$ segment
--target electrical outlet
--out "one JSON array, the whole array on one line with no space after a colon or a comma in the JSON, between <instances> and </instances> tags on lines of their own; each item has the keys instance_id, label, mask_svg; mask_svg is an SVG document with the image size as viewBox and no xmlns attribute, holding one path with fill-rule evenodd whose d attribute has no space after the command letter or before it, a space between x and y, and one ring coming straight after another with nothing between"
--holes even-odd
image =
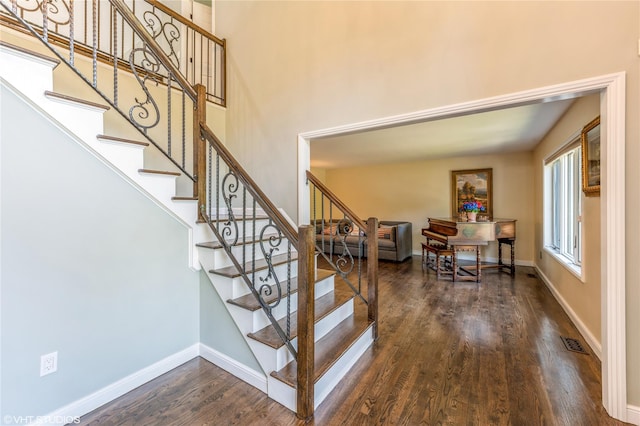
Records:
<instances>
[{"instance_id":1,"label":"electrical outlet","mask_svg":"<svg viewBox=\"0 0 640 426\"><path fill-rule=\"evenodd\" d=\"M40 377L56 372L57 370L57 357L58 353L56 352L51 353L41 356L40 371Z\"/></svg>"}]
</instances>

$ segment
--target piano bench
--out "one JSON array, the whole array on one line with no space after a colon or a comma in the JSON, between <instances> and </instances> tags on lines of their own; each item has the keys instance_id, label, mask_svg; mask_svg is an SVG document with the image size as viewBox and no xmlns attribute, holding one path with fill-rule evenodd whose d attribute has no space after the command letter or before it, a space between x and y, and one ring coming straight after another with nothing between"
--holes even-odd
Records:
<instances>
[{"instance_id":1,"label":"piano bench","mask_svg":"<svg viewBox=\"0 0 640 426\"><path fill-rule=\"evenodd\" d=\"M422 267L429 267L435 270L437 275L437 279L440 280L442 274L449 275L453 275L452 266L454 251L445 244L429 243L431 244L422 243ZM429 254L433 252L436 261L432 264ZM445 263L441 266L441 257L445 257ZM449 267L447 269L447 263ZM449 260L446 259L448 256Z\"/></svg>"}]
</instances>

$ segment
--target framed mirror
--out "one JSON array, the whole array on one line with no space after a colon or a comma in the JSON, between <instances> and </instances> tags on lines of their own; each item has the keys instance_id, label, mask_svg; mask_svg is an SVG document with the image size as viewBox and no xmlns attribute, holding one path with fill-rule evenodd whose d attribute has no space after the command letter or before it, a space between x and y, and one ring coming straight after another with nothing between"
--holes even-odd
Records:
<instances>
[{"instance_id":1,"label":"framed mirror","mask_svg":"<svg viewBox=\"0 0 640 426\"><path fill-rule=\"evenodd\" d=\"M601 165L600 154L600 116L598 116L584 127L581 134L582 164L582 187L583 191L586 196L600 196L600 169Z\"/></svg>"}]
</instances>

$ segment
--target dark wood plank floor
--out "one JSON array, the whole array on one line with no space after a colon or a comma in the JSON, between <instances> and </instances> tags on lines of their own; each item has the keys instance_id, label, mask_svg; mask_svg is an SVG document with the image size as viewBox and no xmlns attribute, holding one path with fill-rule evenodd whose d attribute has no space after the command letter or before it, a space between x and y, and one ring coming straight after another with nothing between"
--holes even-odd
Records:
<instances>
[{"instance_id":1,"label":"dark wood plank floor","mask_svg":"<svg viewBox=\"0 0 640 426\"><path fill-rule=\"evenodd\" d=\"M560 336L576 338L589 348L551 294L535 275L532 268L518 267L515 279L506 274L492 271L485 273L481 284L436 281L435 273L422 271L419 256L402 263L380 262L380 338L317 410L313 425L623 425L608 416L602 407L600 363L595 355L570 352L563 345ZM250 386L202 359L195 359L91 413L81 419L82 425L299 425L295 415Z\"/></svg>"}]
</instances>

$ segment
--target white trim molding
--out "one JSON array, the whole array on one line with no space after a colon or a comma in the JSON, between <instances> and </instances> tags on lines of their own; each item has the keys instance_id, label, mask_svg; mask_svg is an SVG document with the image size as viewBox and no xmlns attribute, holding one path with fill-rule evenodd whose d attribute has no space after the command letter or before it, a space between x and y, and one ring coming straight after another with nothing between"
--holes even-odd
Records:
<instances>
[{"instance_id":1,"label":"white trim molding","mask_svg":"<svg viewBox=\"0 0 640 426\"><path fill-rule=\"evenodd\" d=\"M585 340L595 355L601 360L602 358L602 348L601 344L584 323L559 292L551 281L543 272L538 265L535 265L536 272L569 317Z\"/></svg>"},{"instance_id":2,"label":"white trim molding","mask_svg":"<svg viewBox=\"0 0 640 426\"><path fill-rule=\"evenodd\" d=\"M224 370L250 385L267 394L267 378L265 374L252 369L228 356L204 344L200 343L198 352L199 356Z\"/></svg>"},{"instance_id":3,"label":"white trim molding","mask_svg":"<svg viewBox=\"0 0 640 426\"><path fill-rule=\"evenodd\" d=\"M627 413L627 422L632 424L635 425L640 425L640 406L638 406L628 405Z\"/></svg>"},{"instance_id":4,"label":"white trim molding","mask_svg":"<svg viewBox=\"0 0 640 426\"><path fill-rule=\"evenodd\" d=\"M573 98L593 93L601 93L602 161L601 220L602 262L601 271L602 303L601 307L602 327L602 369L603 405L610 416L626 422L628 414L626 381L627 377L626 361L625 260L625 132L626 96L625 87L626 73L619 72L610 74L504 95L408 113L306 132L298 134L298 220L302 223L308 223L310 204L305 172L310 168L310 140L317 138L402 125L529 104Z\"/></svg>"},{"instance_id":5,"label":"white trim molding","mask_svg":"<svg viewBox=\"0 0 640 426\"><path fill-rule=\"evenodd\" d=\"M166 373L198 356L199 344L195 344L175 354L174 354L117 381L89 395L60 408L38 420L35 424L41 425L44 424L57 425L69 423L71 419L76 419L98 408L103 405L112 401L138 387ZM45 419L43 424L42 419Z\"/></svg>"},{"instance_id":6,"label":"white trim molding","mask_svg":"<svg viewBox=\"0 0 640 426\"><path fill-rule=\"evenodd\" d=\"M617 73L603 79L602 83L605 87L601 91L601 146L602 163L601 176L601 273L602 303L601 311L603 352L602 363L603 404L610 416L626 422L627 412L626 322L626 258L625 241L626 235L625 212L625 159L626 137L626 85L624 73Z\"/></svg>"}]
</instances>

